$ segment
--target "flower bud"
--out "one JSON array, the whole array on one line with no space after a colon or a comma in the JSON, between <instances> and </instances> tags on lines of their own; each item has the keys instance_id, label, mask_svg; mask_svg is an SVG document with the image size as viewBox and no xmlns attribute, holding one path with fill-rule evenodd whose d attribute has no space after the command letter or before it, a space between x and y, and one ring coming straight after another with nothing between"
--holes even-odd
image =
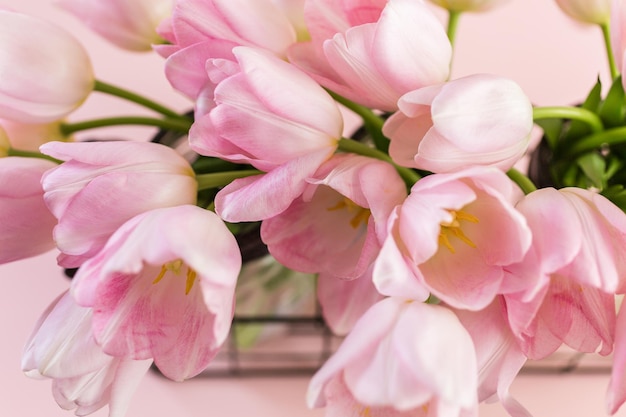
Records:
<instances>
[{"instance_id":1,"label":"flower bud","mask_svg":"<svg viewBox=\"0 0 626 417\"><path fill-rule=\"evenodd\" d=\"M570 16L572 18L583 23L598 24L607 24L610 19L610 0L556 0L556 2L563 12Z\"/></svg>"},{"instance_id":2,"label":"flower bud","mask_svg":"<svg viewBox=\"0 0 626 417\"><path fill-rule=\"evenodd\" d=\"M0 112L3 118L26 123L42 123L60 119L74 110L87 98L94 86L94 76L90 60L84 48L73 36L61 28L38 18L5 10L0 10L0 85Z\"/></svg>"}]
</instances>

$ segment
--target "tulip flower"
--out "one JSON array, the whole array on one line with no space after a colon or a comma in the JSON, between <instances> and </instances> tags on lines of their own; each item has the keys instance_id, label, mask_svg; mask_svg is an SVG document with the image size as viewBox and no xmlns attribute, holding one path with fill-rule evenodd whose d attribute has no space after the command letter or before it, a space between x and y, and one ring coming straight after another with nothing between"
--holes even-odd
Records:
<instances>
[{"instance_id":1,"label":"tulip flower","mask_svg":"<svg viewBox=\"0 0 626 417\"><path fill-rule=\"evenodd\" d=\"M480 12L489 10L504 3L509 0L429 0L433 3L453 12Z\"/></svg>"},{"instance_id":2,"label":"tulip flower","mask_svg":"<svg viewBox=\"0 0 626 417\"><path fill-rule=\"evenodd\" d=\"M246 47L238 47L233 50L239 66L239 71L222 79L214 90L213 105L209 112L196 120L189 133L190 146L199 154L217 157L239 163L248 163L265 173L233 181L219 192L215 200L216 212L228 222L255 221L270 218L285 210L304 190L307 184L305 180L315 172L334 153L343 130L343 118L336 103L318 84L297 68L262 50ZM213 68L212 63L208 62L206 67Z\"/></svg>"},{"instance_id":3,"label":"tulip flower","mask_svg":"<svg viewBox=\"0 0 626 417\"><path fill-rule=\"evenodd\" d=\"M384 298L376 289L372 280L372 266L362 275L352 280L341 279L331 274L322 273L318 275L317 284L317 299L320 305L322 314L326 323L335 335L343 336L349 333L363 314L373 305Z\"/></svg>"},{"instance_id":4,"label":"tulip flower","mask_svg":"<svg viewBox=\"0 0 626 417\"><path fill-rule=\"evenodd\" d=\"M413 167L439 173L454 171L476 165L491 165L506 170L512 167L527 150L533 125L532 106L529 99L514 81L491 75L481 74L466 77L449 82L412 91L401 97L398 103L400 111L391 116L384 125L383 131L391 141L389 152L394 161L403 166Z\"/></svg>"},{"instance_id":5,"label":"tulip flower","mask_svg":"<svg viewBox=\"0 0 626 417\"><path fill-rule=\"evenodd\" d=\"M195 204L197 189L194 174L188 162L173 149L155 143L113 141L74 143L51 142L41 146L41 152L65 162L42 177L45 203L59 221L53 232L57 245L62 253L58 263L67 268L76 267L99 251L113 232L126 221L136 215L155 208L176 206L184 204Z\"/></svg>"},{"instance_id":6,"label":"tulip flower","mask_svg":"<svg viewBox=\"0 0 626 417\"><path fill-rule=\"evenodd\" d=\"M551 354L563 343L581 352L599 352L605 356L612 351L615 320L614 293L623 292L626 264L620 251L626 244L626 215L604 197L594 192L578 188L564 188L559 190L544 188L529 194L517 205L517 209L524 215L533 233L532 244L525 258L520 263L509 266L509 281L527 282L528 288L504 289L509 323L525 354L530 358L539 359Z\"/></svg>"},{"instance_id":7,"label":"tulip flower","mask_svg":"<svg viewBox=\"0 0 626 417\"><path fill-rule=\"evenodd\" d=\"M359 104L387 111L397 110L397 100L405 93L418 88L445 81L450 73L451 45L440 22L423 2L411 0L390 0L382 10L378 19L371 22L357 25L352 24L331 35L321 14L330 12L318 5L320 16L308 13L313 42L293 45L289 52L289 60L306 71L323 86ZM363 14L374 19L376 6L368 3L369 9ZM326 32L330 37L324 41L320 39ZM339 8L342 2L335 2L335 7Z\"/></svg>"},{"instance_id":8,"label":"tulip flower","mask_svg":"<svg viewBox=\"0 0 626 417\"><path fill-rule=\"evenodd\" d=\"M111 237L101 251L82 265L73 280L71 292L78 304L93 309L92 327L96 343L109 355L140 360L152 358L164 375L178 381L192 377L203 371L228 336L234 309L234 291L242 260L237 242L224 223L214 213L195 206L185 205L176 207L157 209L138 215L122 225Z\"/></svg>"},{"instance_id":9,"label":"tulip flower","mask_svg":"<svg viewBox=\"0 0 626 417\"><path fill-rule=\"evenodd\" d=\"M43 314L25 347L22 359L22 368L28 377L53 379L52 387L54 398L61 407L68 410L76 408L76 415L85 416L109 404L109 417L123 417L132 397L134 391L151 364L151 360L138 361L106 355L95 342L91 328L92 310L77 305L67 291L57 298Z\"/></svg>"},{"instance_id":10,"label":"tulip flower","mask_svg":"<svg viewBox=\"0 0 626 417\"><path fill-rule=\"evenodd\" d=\"M38 18L15 12L0 9L0 94L0 114L3 118L25 123L44 123L61 119L81 105L93 89L95 82L90 60L84 48L72 35L61 28Z\"/></svg>"},{"instance_id":11,"label":"tulip flower","mask_svg":"<svg viewBox=\"0 0 626 417\"><path fill-rule=\"evenodd\" d=\"M58 4L65 10L72 14L105 39L122 48L133 51L150 51L153 44L162 42L162 38L157 34L156 29L160 23L171 15L173 6L173 0L59 0Z\"/></svg>"},{"instance_id":12,"label":"tulip flower","mask_svg":"<svg viewBox=\"0 0 626 417\"><path fill-rule=\"evenodd\" d=\"M58 166L54 163L45 159L16 157L5 157L0 159L0 177L2 181L0 188L0 218L4 220L0 222L0 264L30 257L46 252L54 248L55 244L52 238L52 231L57 222L44 203L44 192L41 185L41 177L46 171Z\"/></svg>"},{"instance_id":13,"label":"tulip flower","mask_svg":"<svg viewBox=\"0 0 626 417\"><path fill-rule=\"evenodd\" d=\"M231 42L235 45L254 46L270 51L278 56L285 57L288 46L296 42L296 32L284 9L271 0L177 0L171 22L160 28L160 33L175 46L165 51L179 50L201 42L215 40L223 40Z\"/></svg>"},{"instance_id":14,"label":"tulip flower","mask_svg":"<svg viewBox=\"0 0 626 417\"><path fill-rule=\"evenodd\" d=\"M421 179L412 188L408 198L391 214L388 226L389 233L375 262L374 281L379 291L385 295L407 297L418 300L426 300L431 293L454 308L474 310L480 310L490 304L503 286L508 266L523 259L531 243L531 233L524 218L514 207L521 193L504 173L494 168L479 167L451 174L434 174Z\"/></svg>"},{"instance_id":15,"label":"tulip flower","mask_svg":"<svg viewBox=\"0 0 626 417\"><path fill-rule=\"evenodd\" d=\"M380 409L385 408L407 413L398 413L398 417L432 415L461 416L477 409L477 374L476 355L471 338L454 314L445 307L414 302L407 302L405 298L388 298L377 303L364 314L339 348L314 376L310 382L307 398L310 407L334 406L345 406L346 388L361 409L374 411L373 415L386 416ZM341 415L337 412L329 410L329 415ZM341 401L335 405L333 396ZM445 410L447 414L437 414Z\"/></svg>"},{"instance_id":16,"label":"tulip flower","mask_svg":"<svg viewBox=\"0 0 626 417\"><path fill-rule=\"evenodd\" d=\"M61 132L61 121L57 121L44 123L23 123L7 120L0 120L0 125L4 130L10 143L11 147L23 151L37 151L42 144L52 141L70 141L72 136L68 137Z\"/></svg>"},{"instance_id":17,"label":"tulip flower","mask_svg":"<svg viewBox=\"0 0 626 417\"><path fill-rule=\"evenodd\" d=\"M611 374L611 378L607 392L607 412L613 416L626 401L626 309L623 302L618 311L615 329L615 347L613 357L613 364Z\"/></svg>"},{"instance_id":18,"label":"tulip flower","mask_svg":"<svg viewBox=\"0 0 626 417\"><path fill-rule=\"evenodd\" d=\"M556 0L557 5L561 8L562 11L572 18L583 23L596 24L608 24L611 17L611 0Z\"/></svg>"},{"instance_id":19,"label":"tulip flower","mask_svg":"<svg viewBox=\"0 0 626 417\"><path fill-rule=\"evenodd\" d=\"M312 184L305 194L296 200L285 211L262 222L261 235L271 254L280 262L290 268L309 273L323 272L346 279L353 279L363 274L373 261L377 254L386 231L386 222L394 206L401 203L406 197L406 186L394 168L386 162L351 154L342 154L332 158L306 181Z\"/></svg>"}]
</instances>

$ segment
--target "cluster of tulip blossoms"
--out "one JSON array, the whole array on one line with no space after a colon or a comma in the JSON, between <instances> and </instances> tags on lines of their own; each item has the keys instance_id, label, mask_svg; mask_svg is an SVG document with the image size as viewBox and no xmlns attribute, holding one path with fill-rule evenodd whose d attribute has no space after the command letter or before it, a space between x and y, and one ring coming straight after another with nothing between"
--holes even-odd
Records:
<instances>
[{"instance_id":1,"label":"cluster of tulip blossoms","mask_svg":"<svg viewBox=\"0 0 626 417\"><path fill-rule=\"evenodd\" d=\"M447 27L434 13L435 5L418 0L60 0L59 5L116 45L133 50L151 50L163 57L166 80L193 103L193 118L94 78L88 54L73 36L52 23L9 10L0 10L0 115L2 127L0 153L0 262L7 263L57 248L59 266L78 269L69 289L44 312L24 350L22 366L27 375L53 379L53 396L60 406L84 416L108 404L111 417L123 416L138 384L152 363L166 376L179 382L203 372L227 337L233 316L235 289L243 258L234 235L246 225L261 223L261 237L273 257L287 268L318 275L318 298L328 325L346 339L311 380L307 397L309 407L326 407L327 417L476 417L481 401L498 401L514 417L531 415L507 390L527 359L543 359L565 344L581 352L614 353L614 364L607 396L607 411L614 414L626 399L626 311L616 309L615 296L626 292L626 221L623 186L619 184L624 141L624 94L619 67L626 43L626 1L558 0L559 6L572 17L603 28L613 83L605 99L598 85L581 107L534 108L518 84L497 76L481 73L454 80L450 75L455 27L462 12L484 10L505 2L494 0L432 0L450 11ZM128 123L149 124L186 135L197 158L190 162L171 147L143 140L73 142L74 131ZM118 96L153 109L156 117L121 117L70 123L65 119L94 91ZM554 152L554 186L537 187L514 166L527 153L534 121L543 127ZM359 135L344 132L344 117L351 112L363 118Z\"/></svg>"}]
</instances>

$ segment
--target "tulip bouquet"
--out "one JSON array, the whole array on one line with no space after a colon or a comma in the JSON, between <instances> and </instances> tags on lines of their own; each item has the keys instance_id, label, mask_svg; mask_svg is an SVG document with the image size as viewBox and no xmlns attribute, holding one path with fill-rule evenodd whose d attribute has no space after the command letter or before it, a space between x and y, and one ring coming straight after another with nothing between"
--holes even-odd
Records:
<instances>
[{"instance_id":1,"label":"tulip bouquet","mask_svg":"<svg viewBox=\"0 0 626 417\"><path fill-rule=\"evenodd\" d=\"M507 391L527 359L544 359L565 344L576 351L615 355L607 397L607 411L613 415L626 400L626 309L616 308L616 299L626 291L626 99L620 74L626 45L626 0L556 0L566 14L603 30L612 85L596 85L578 106L535 107L515 81L486 73L454 79L450 74L457 23L463 14L499 6L503 0L219 0L60 0L58 4L118 47L160 54L167 82L189 99L192 114L182 114L143 96L95 79L88 53L70 33L46 21L10 10L0 10L0 215L0 263L7 263L56 249L60 267L78 269L68 291L58 296L43 314L24 350L21 367L28 375L53 379L53 396L60 406L85 416L108 404L110 417L123 417L137 384L152 364L172 380L182 381L201 373L218 353L230 330L242 258L236 235L257 226L272 258L288 269L316 276L317 296L327 324L345 340L311 380L307 397L309 407L326 407L327 417L476 417L481 401L498 401L514 417L531 415ZM75 132L122 124L151 125L185 137L187 151L140 140L74 141ZM155 117L117 117L69 123L66 118L94 92L113 95L153 110ZM537 151L530 150L531 130L537 124L545 133ZM520 161L533 154L528 176ZM433 10L445 8L448 18L444 23ZM360 120L352 129L345 120Z\"/></svg>"}]
</instances>

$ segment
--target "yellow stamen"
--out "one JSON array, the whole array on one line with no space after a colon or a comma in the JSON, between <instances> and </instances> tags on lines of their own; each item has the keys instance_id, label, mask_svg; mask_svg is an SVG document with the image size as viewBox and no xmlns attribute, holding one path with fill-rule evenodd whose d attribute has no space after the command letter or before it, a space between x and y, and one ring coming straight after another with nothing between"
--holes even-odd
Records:
<instances>
[{"instance_id":1,"label":"yellow stamen","mask_svg":"<svg viewBox=\"0 0 626 417\"><path fill-rule=\"evenodd\" d=\"M152 283L153 285L158 283L161 281L168 271L173 273L176 275L180 275L183 264L183 260L179 259L174 261L163 264L159 273ZM193 287L197 274L193 269L187 267L186 278L185 290L185 294L188 295Z\"/></svg>"},{"instance_id":2,"label":"yellow stamen","mask_svg":"<svg viewBox=\"0 0 626 417\"><path fill-rule=\"evenodd\" d=\"M361 224L367 225L370 215L370 210L362 207L347 198L343 198L334 206L327 208L328 211L334 211L342 209L345 209L349 212L354 214L350 221L351 228L357 229Z\"/></svg>"},{"instance_id":3,"label":"yellow stamen","mask_svg":"<svg viewBox=\"0 0 626 417\"><path fill-rule=\"evenodd\" d=\"M457 253L450 240L449 233L460 240L464 243L473 248L477 247L475 243L465 234L461 228L461 221L466 221L472 223L479 223L479 219L475 216L469 213L459 210L449 210L449 212L452 216L452 219L448 222L442 222L438 240L439 244L445 246L452 254Z\"/></svg>"},{"instance_id":4,"label":"yellow stamen","mask_svg":"<svg viewBox=\"0 0 626 417\"><path fill-rule=\"evenodd\" d=\"M368 407L363 408L359 414L363 417L371 417L371 409L368 405Z\"/></svg>"},{"instance_id":5,"label":"yellow stamen","mask_svg":"<svg viewBox=\"0 0 626 417\"><path fill-rule=\"evenodd\" d=\"M185 294L188 295L192 288L194 284L197 275L196 273L193 269L189 268L187 270L187 274L186 285Z\"/></svg>"}]
</instances>

